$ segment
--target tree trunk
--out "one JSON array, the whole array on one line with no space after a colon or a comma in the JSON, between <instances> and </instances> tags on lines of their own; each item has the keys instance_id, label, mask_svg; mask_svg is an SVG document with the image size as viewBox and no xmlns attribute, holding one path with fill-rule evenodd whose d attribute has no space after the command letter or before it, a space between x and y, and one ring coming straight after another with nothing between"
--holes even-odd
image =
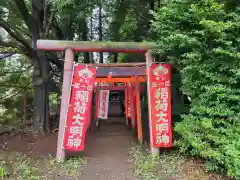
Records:
<instances>
[{"instance_id":1,"label":"tree trunk","mask_svg":"<svg viewBox=\"0 0 240 180\"><path fill-rule=\"evenodd\" d=\"M44 61L45 58L40 58L37 54L34 58L35 60L33 61L41 61L41 64L34 65L33 80L33 84L34 94L33 98L34 110L34 117L33 115L34 122L33 122L36 132L43 134L46 132L49 133L50 131L49 111L48 102L49 104L48 98L49 100L48 83L48 74L49 76L48 69L48 62Z\"/></svg>"},{"instance_id":2,"label":"tree trunk","mask_svg":"<svg viewBox=\"0 0 240 180\"><path fill-rule=\"evenodd\" d=\"M118 53L114 53L113 56L114 54L114 63L118 63Z\"/></svg>"},{"instance_id":3,"label":"tree trunk","mask_svg":"<svg viewBox=\"0 0 240 180\"><path fill-rule=\"evenodd\" d=\"M167 0L166 0L159 0L158 3L157 7L159 8L163 7L161 6L167 2Z\"/></svg>"},{"instance_id":4,"label":"tree trunk","mask_svg":"<svg viewBox=\"0 0 240 180\"><path fill-rule=\"evenodd\" d=\"M33 84L34 94L33 98L34 108L34 115L33 117L34 121L34 125L36 132L44 134L46 132L50 132L49 110L48 103L49 103L48 99L49 99L48 85L49 77L49 63L45 54L37 49L36 44L37 40L40 39L40 31L39 31L41 24L41 11L40 11L43 7L43 2L41 3L37 0L32 0L32 15L35 23L31 25L33 26L32 36L32 46L34 51L33 56L33 60L32 58L34 68L33 75Z\"/></svg>"},{"instance_id":5,"label":"tree trunk","mask_svg":"<svg viewBox=\"0 0 240 180\"><path fill-rule=\"evenodd\" d=\"M50 130L49 114L48 101L49 96L48 90L49 72L50 68L49 66L49 62L46 55L42 52L38 51L36 44L37 40L40 39L40 30L44 34L44 10L45 0L33 0L29 1L32 6L32 13L30 13L24 0L14 0L14 1L19 12L22 17L32 36L32 48L27 42L26 44L24 38L19 40L24 42L23 44L29 52L28 56L32 57L32 63L34 68L33 75L33 88L34 92L33 101L34 106L33 111L33 123L36 131L42 133L49 132ZM19 39L18 36L12 36L17 40Z\"/></svg>"},{"instance_id":6,"label":"tree trunk","mask_svg":"<svg viewBox=\"0 0 240 180\"><path fill-rule=\"evenodd\" d=\"M101 0L99 2L99 41L102 41L103 37L101 36L103 36L102 31L102 4ZM100 53L100 61L98 62L103 63L103 53Z\"/></svg>"},{"instance_id":7,"label":"tree trunk","mask_svg":"<svg viewBox=\"0 0 240 180\"><path fill-rule=\"evenodd\" d=\"M83 20L83 24L82 27L83 25L82 34L82 38L84 41L88 41L88 28L87 24L86 19ZM89 52L85 52L84 55L84 63L90 63L90 56Z\"/></svg>"},{"instance_id":8,"label":"tree trunk","mask_svg":"<svg viewBox=\"0 0 240 180\"><path fill-rule=\"evenodd\" d=\"M90 40L93 41L93 16L91 13L90 27ZM90 54L90 63L94 63L94 59L92 51ZM93 13L93 12L92 11L92 13Z\"/></svg>"},{"instance_id":9,"label":"tree trunk","mask_svg":"<svg viewBox=\"0 0 240 180\"><path fill-rule=\"evenodd\" d=\"M155 0L150 0L150 10L154 11L155 9Z\"/></svg>"}]
</instances>

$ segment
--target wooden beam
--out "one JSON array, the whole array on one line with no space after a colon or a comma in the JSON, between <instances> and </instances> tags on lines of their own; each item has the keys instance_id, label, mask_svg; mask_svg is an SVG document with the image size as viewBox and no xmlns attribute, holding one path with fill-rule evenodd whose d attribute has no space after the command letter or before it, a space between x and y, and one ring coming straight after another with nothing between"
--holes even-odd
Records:
<instances>
[{"instance_id":1,"label":"wooden beam","mask_svg":"<svg viewBox=\"0 0 240 180\"><path fill-rule=\"evenodd\" d=\"M146 66L146 65L145 61L144 63L111 63L103 64L105 63L93 64L87 64L88 66L99 67L139 67Z\"/></svg>"},{"instance_id":2,"label":"wooden beam","mask_svg":"<svg viewBox=\"0 0 240 180\"><path fill-rule=\"evenodd\" d=\"M117 90L115 91L120 90L125 90L126 88L126 86L95 86L95 89L100 90Z\"/></svg>"},{"instance_id":3,"label":"wooden beam","mask_svg":"<svg viewBox=\"0 0 240 180\"><path fill-rule=\"evenodd\" d=\"M130 67L124 65L123 67L116 67L112 66L108 67L94 67L97 68L97 73L96 77L109 77L107 76L111 75L111 77L130 77L134 76L135 77L142 76L146 76L146 66L137 66L137 65L133 67L128 66Z\"/></svg>"},{"instance_id":4,"label":"wooden beam","mask_svg":"<svg viewBox=\"0 0 240 180\"><path fill-rule=\"evenodd\" d=\"M90 41L70 41L50 40L38 40L37 43L37 48L41 50L52 51L62 51L68 48L70 48L74 50L74 51L83 52L116 52L135 53L145 53L150 49L156 47L156 44L152 42L104 42L94 41L96 42Z\"/></svg>"},{"instance_id":5,"label":"wooden beam","mask_svg":"<svg viewBox=\"0 0 240 180\"><path fill-rule=\"evenodd\" d=\"M96 81L94 82L102 82L106 83L117 82L124 82L122 83L126 82L130 82L128 83L133 82L133 83L138 82L146 82L147 78L143 76L138 76L140 77L134 77L120 78L121 77L117 78L113 77L101 78L96 78Z\"/></svg>"},{"instance_id":6,"label":"wooden beam","mask_svg":"<svg viewBox=\"0 0 240 180\"><path fill-rule=\"evenodd\" d=\"M98 90L126 90L124 89L129 88L127 85L122 85L118 86L114 85L106 86L96 85L94 88ZM145 85L140 85L140 92L141 92L145 89ZM135 85L133 84L130 86L135 87Z\"/></svg>"}]
</instances>

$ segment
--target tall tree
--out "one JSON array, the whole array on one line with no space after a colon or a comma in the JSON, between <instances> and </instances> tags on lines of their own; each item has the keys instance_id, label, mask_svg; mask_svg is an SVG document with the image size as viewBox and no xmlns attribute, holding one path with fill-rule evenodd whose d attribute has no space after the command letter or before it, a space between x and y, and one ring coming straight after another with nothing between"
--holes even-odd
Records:
<instances>
[{"instance_id":1,"label":"tall tree","mask_svg":"<svg viewBox=\"0 0 240 180\"><path fill-rule=\"evenodd\" d=\"M37 40L41 38L40 34L44 29L44 21L47 21L44 18L44 9L45 1L31 0L32 10L31 15L24 1L22 0L14 0L15 4L30 32L32 37L32 47L28 46L31 51L31 55L32 63L34 68L33 75L33 80L34 96L33 100L34 106L34 119L35 127L37 127L38 132L42 133L46 132L50 132L50 128L48 100L49 94L48 95L49 73L50 68L49 63L47 57L44 52L39 51L36 46Z\"/></svg>"},{"instance_id":2,"label":"tall tree","mask_svg":"<svg viewBox=\"0 0 240 180\"><path fill-rule=\"evenodd\" d=\"M99 30L99 41L102 41L103 39L103 35L102 28L103 30L102 19L102 0L99 0L99 16L98 14L99 22L99 28L98 26ZM100 61L98 62L103 63L103 54L101 51L100 56Z\"/></svg>"},{"instance_id":3,"label":"tall tree","mask_svg":"<svg viewBox=\"0 0 240 180\"><path fill-rule=\"evenodd\" d=\"M33 76L34 104L35 104L33 121L37 131L42 133L50 131L49 126L50 122L48 116L48 95L49 81L51 77L49 71L54 69L52 65L56 65L60 70L62 67L62 63L57 60L56 56L54 56L38 51L36 47L36 40L40 38L48 37L49 35L52 16L52 12L50 12L49 4L44 1L37 1L33 0L31 1L16 0L12 1L4 1L2 5L8 11L2 11L5 16L0 22L0 26L4 29L6 33L6 37L2 39L1 46L3 51L10 48L11 51L14 51L19 54L23 54L30 59L30 63L34 66Z\"/></svg>"}]
</instances>

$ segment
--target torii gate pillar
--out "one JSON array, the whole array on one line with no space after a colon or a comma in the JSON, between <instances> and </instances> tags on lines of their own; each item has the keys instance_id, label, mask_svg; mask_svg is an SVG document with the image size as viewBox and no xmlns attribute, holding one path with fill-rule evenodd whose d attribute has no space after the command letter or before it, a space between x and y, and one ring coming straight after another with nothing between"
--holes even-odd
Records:
<instances>
[{"instance_id":1,"label":"torii gate pillar","mask_svg":"<svg viewBox=\"0 0 240 180\"><path fill-rule=\"evenodd\" d=\"M74 53L72 49L69 48L65 50L65 51L64 72L62 88L61 103L60 112L59 131L58 136L57 151L56 158L58 162L60 162L64 161L66 157L66 153L63 148L64 135L65 131L65 126L66 122L65 122L67 118L68 106L69 101L71 92L71 86L72 76L74 64Z\"/></svg>"},{"instance_id":2,"label":"torii gate pillar","mask_svg":"<svg viewBox=\"0 0 240 180\"><path fill-rule=\"evenodd\" d=\"M153 59L151 53L149 51L145 54L146 58L146 61L147 65L146 70L147 68L147 82L148 98L148 112L149 122L149 126L150 140L151 152L153 156L158 156L159 154L159 148L157 148L153 147L152 130L151 108L152 108L150 94L150 86L151 86L149 82L150 82L150 66L153 62Z\"/></svg>"}]
</instances>

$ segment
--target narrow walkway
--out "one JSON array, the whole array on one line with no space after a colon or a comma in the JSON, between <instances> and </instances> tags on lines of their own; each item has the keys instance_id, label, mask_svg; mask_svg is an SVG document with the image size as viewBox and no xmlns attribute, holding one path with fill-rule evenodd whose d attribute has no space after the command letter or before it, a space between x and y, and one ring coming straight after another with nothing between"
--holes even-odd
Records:
<instances>
[{"instance_id":1,"label":"narrow walkway","mask_svg":"<svg viewBox=\"0 0 240 180\"><path fill-rule=\"evenodd\" d=\"M88 163L86 168L85 168L81 177L81 180L123 180L121 179L130 180L139 180L139 178L134 177L133 169L131 167L130 163L128 162L129 152L130 151L134 141L134 137L132 136L132 132L127 130L123 123L116 123L120 120L122 122L125 120L117 118L112 118L106 122L102 121L101 127L98 131L91 134L89 136L86 140L86 150L84 154L87 158ZM117 122L112 124L112 121Z\"/></svg>"}]
</instances>

